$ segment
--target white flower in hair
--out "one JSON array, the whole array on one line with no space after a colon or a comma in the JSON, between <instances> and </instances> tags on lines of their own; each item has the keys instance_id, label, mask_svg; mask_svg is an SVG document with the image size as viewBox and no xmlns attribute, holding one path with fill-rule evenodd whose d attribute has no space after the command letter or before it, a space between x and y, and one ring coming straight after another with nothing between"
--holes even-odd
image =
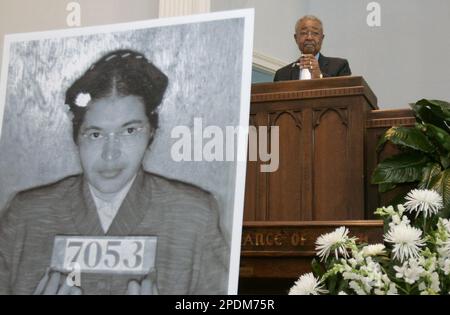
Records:
<instances>
[{"instance_id":1,"label":"white flower in hair","mask_svg":"<svg viewBox=\"0 0 450 315\"><path fill-rule=\"evenodd\" d=\"M75 105L76 105L79 107L86 107L91 100L91 97L89 93L79 93L75 101Z\"/></svg>"}]
</instances>

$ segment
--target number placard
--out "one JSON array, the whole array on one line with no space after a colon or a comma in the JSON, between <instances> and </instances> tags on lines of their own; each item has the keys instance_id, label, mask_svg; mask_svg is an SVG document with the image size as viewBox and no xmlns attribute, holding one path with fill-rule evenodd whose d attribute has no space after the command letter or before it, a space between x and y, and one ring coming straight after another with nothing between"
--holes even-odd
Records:
<instances>
[{"instance_id":1,"label":"number placard","mask_svg":"<svg viewBox=\"0 0 450 315\"><path fill-rule=\"evenodd\" d=\"M125 274L140 275L146 275L154 268L155 264L157 237L84 237L56 236L54 244L51 267L55 270L62 272L72 272L75 265L81 272L90 273Z\"/></svg>"}]
</instances>

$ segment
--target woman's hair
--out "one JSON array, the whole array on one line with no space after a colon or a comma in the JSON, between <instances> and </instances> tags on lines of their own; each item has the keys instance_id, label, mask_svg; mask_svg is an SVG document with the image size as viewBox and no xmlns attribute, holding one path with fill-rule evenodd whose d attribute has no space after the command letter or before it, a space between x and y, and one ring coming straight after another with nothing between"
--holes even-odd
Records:
<instances>
[{"instance_id":1,"label":"woman's hair","mask_svg":"<svg viewBox=\"0 0 450 315\"><path fill-rule=\"evenodd\" d=\"M77 142L78 134L89 106L77 104L77 99L81 95L89 94L89 100L96 100L113 95L124 96L136 96L142 99L147 117L152 128L158 129L158 117L157 108L161 102L168 84L168 80L167 76L145 58L143 54L130 50L119 50L108 53L90 67L67 91L65 101L73 115L73 136L76 144Z\"/></svg>"}]
</instances>

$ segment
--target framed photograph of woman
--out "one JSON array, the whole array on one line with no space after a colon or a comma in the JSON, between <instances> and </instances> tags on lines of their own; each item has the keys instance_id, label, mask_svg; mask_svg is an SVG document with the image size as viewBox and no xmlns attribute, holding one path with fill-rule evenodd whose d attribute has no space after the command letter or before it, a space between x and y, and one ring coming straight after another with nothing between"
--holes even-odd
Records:
<instances>
[{"instance_id":1,"label":"framed photograph of woman","mask_svg":"<svg viewBox=\"0 0 450 315\"><path fill-rule=\"evenodd\" d=\"M108 294L176 295L237 294L247 151L253 27L253 10L227 12L95 27L5 36L0 92L0 294Z\"/></svg>"}]
</instances>

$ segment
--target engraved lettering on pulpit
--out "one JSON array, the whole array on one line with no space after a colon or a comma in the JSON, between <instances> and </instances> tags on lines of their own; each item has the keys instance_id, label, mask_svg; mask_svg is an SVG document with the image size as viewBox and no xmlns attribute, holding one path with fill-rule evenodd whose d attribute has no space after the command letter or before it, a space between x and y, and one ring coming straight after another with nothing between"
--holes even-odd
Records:
<instances>
[{"instance_id":1,"label":"engraved lettering on pulpit","mask_svg":"<svg viewBox=\"0 0 450 315\"><path fill-rule=\"evenodd\" d=\"M290 239L291 241L291 245L295 247L300 246L305 246L305 244L307 240L302 234L298 232L293 232Z\"/></svg>"},{"instance_id":2,"label":"engraved lettering on pulpit","mask_svg":"<svg viewBox=\"0 0 450 315\"><path fill-rule=\"evenodd\" d=\"M254 246L253 240L251 236L251 234L244 234L244 240L242 246Z\"/></svg>"}]
</instances>

